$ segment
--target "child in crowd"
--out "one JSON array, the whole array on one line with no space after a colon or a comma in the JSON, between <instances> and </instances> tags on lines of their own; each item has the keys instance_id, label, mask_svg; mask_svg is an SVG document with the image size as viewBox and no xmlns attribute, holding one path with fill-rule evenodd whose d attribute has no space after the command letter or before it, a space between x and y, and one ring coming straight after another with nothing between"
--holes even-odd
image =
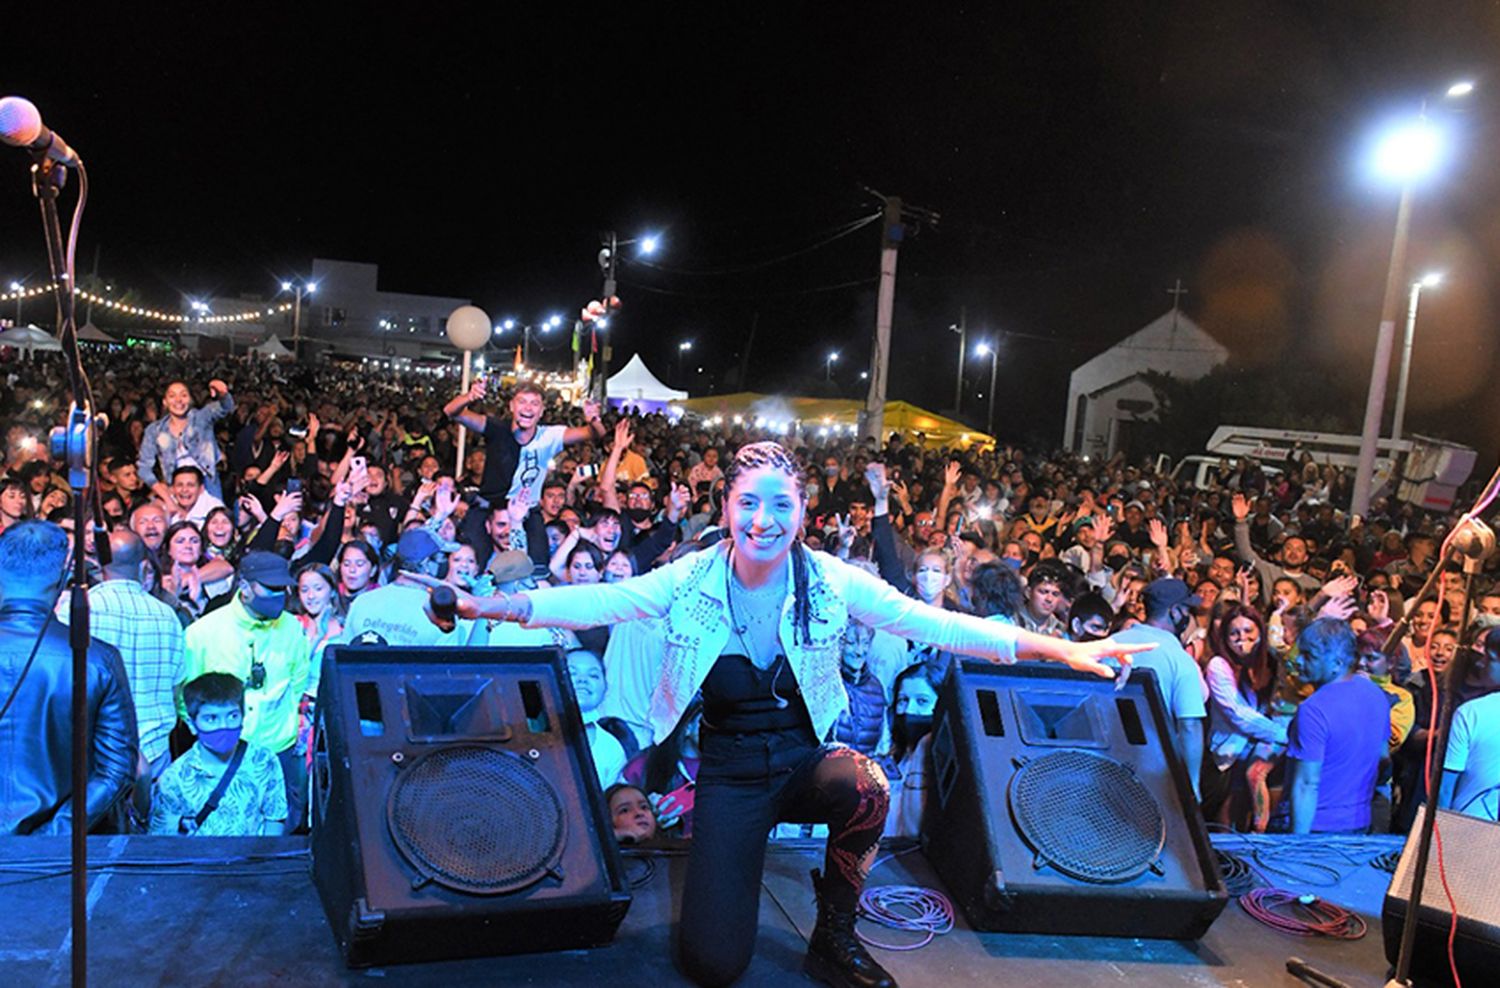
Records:
<instances>
[{"instance_id":1,"label":"child in crowd","mask_svg":"<svg viewBox=\"0 0 1500 988\"><path fill-rule=\"evenodd\" d=\"M658 834L658 821L650 801L641 789L627 783L615 783L604 792L615 838L622 845L637 845L653 840Z\"/></svg>"},{"instance_id":2,"label":"child in crowd","mask_svg":"<svg viewBox=\"0 0 1500 988\"><path fill-rule=\"evenodd\" d=\"M231 674L214 672L202 675L184 684L183 695L189 727L197 739L190 749L168 767L156 783L149 832L154 835L269 836L285 833L288 811L283 774L276 756L262 747L245 743L240 737L244 713L244 684Z\"/></svg>"}]
</instances>

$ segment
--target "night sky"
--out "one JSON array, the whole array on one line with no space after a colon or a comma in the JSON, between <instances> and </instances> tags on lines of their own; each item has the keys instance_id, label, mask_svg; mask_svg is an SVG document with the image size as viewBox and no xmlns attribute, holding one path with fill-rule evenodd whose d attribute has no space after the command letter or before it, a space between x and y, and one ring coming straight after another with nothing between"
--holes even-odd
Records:
<instances>
[{"instance_id":1,"label":"night sky","mask_svg":"<svg viewBox=\"0 0 1500 988\"><path fill-rule=\"evenodd\" d=\"M78 257L83 272L100 244L103 274L148 304L177 309L186 295L266 292L319 256L380 263L383 289L471 297L497 320L573 313L599 291L598 232L661 233L664 251L623 271L616 363L639 349L657 374L675 383L677 342L694 340L692 389L728 385L754 324L750 388L820 394L827 350L840 349L834 388L853 398L869 355L880 235L878 223L781 262L878 208L866 185L942 215L901 249L891 394L935 408L951 407L958 336L946 331L966 307L973 341L1003 330L999 416L1006 435L1060 436L1068 369L1167 310L1175 278L1188 287L1183 308L1247 361L1315 361L1362 408L1397 196L1362 173L1360 153L1375 126L1463 76L1480 86L1461 111L1439 109L1456 134L1451 163L1416 199L1411 266L1446 268L1451 284L1424 297L1409 423L1494 448L1499 184L1491 153L1500 135L1500 6L1477 2L1205 0L1187 3L661 5L491 5L505 14L448 3L439 16L398 18L270 4L182 6L176 15L142 14L138 4L11 33L0 90L27 96L87 160L94 188ZM23 156L15 152L0 180L0 281L41 278L46 263ZM971 360L966 417L982 424L987 362Z\"/></svg>"}]
</instances>

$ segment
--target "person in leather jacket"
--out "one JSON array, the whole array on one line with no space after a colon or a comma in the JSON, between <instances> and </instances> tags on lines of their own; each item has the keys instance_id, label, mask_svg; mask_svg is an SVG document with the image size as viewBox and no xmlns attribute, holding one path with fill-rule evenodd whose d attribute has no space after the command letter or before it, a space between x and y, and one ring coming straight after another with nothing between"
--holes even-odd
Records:
<instances>
[{"instance_id":1,"label":"person in leather jacket","mask_svg":"<svg viewBox=\"0 0 1500 988\"><path fill-rule=\"evenodd\" d=\"M49 522L27 521L0 533L0 707L9 706L0 717L0 834L62 834L70 831L73 811L71 784L72 728L72 659L68 629L51 614L65 576L69 540L63 529ZM88 651L90 766L85 801L91 827L109 812L133 781L138 755L138 737L133 704L120 655L114 647L93 640ZM25 668L34 643L39 643L29 669Z\"/></svg>"}]
</instances>

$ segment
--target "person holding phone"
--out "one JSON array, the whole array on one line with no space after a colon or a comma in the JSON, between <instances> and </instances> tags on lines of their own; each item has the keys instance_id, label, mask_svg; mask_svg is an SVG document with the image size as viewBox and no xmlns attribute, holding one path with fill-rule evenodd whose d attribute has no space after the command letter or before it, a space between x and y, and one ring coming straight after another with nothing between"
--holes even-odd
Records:
<instances>
[{"instance_id":1,"label":"person holding phone","mask_svg":"<svg viewBox=\"0 0 1500 988\"><path fill-rule=\"evenodd\" d=\"M653 735L660 741L671 735L700 691L703 714L693 794L694 833L679 922L680 963L686 974L700 984L728 984L748 966L757 933L760 884L769 831L776 822L827 823L830 832L823 871L813 877L820 907L804 970L826 983L891 988L896 982L870 956L854 931L856 906L883 829L888 805L886 779L875 762L847 747L821 743L849 703L840 672L840 637L849 618L958 653L997 660L1048 659L1107 677L1114 674L1101 660L1150 649L1111 641L1071 642L923 604L900 593L875 575L800 544L807 508L803 478L792 456L780 444L759 441L740 448L726 474L728 539L640 576L610 584L550 588L482 599L459 593L456 612L462 617L517 621L529 627L587 628L643 618L665 618L665 647L651 709Z\"/></svg>"}]
</instances>

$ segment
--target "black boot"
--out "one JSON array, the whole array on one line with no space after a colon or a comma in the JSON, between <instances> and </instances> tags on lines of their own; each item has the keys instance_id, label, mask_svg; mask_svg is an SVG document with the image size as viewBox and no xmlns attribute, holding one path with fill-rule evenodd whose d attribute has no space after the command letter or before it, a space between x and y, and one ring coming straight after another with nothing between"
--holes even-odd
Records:
<instances>
[{"instance_id":1,"label":"black boot","mask_svg":"<svg viewBox=\"0 0 1500 988\"><path fill-rule=\"evenodd\" d=\"M814 869L811 873L818 900L818 916L804 963L804 972L813 978L838 988L898 988L897 983L869 954L855 932L855 910L841 908L830 902L825 890L826 880Z\"/></svg>"}]
</instances>

